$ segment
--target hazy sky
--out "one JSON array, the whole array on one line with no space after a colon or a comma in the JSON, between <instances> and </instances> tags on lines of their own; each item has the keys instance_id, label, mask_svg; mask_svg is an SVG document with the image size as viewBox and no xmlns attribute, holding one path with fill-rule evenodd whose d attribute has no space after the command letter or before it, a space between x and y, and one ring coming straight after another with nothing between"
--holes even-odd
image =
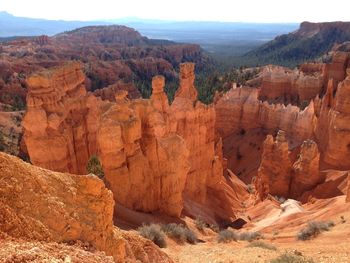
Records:
<instances>
[{"instance_id":1,"label":"hazy sky","mask_svg":"<svg viewBox=\"0 0 350 263\"><path fill-rule=\"evenodd\" d=\"M204 0L200 1L194 0L0 0L0 11L6 11L17 16L33 17L38 18L72 20L96 20L129 17L135 17L152 19L173 20L231 21L254 22L291 22L312 21L316 22L327 21L350 21L350 0L238 0Z\"/></svg>"}]
</instances>

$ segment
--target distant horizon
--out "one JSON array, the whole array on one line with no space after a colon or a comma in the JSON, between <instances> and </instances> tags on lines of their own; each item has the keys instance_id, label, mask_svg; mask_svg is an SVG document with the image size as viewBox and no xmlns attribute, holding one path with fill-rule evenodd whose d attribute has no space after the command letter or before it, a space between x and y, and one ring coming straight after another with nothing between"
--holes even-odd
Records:
<instances>
[{"instance_id":1,"label":"distant horizon","mask_svg":"<svg viewBox=\"0 0 350 263\"><path fill-rule=\"evenodd\" d=\"M204 23L226 23L249 24L300 24L304 22L317 23L324 23L341 22L345 23L350 21L339 20L329 21L319 21L317 22L305 20L306 21L278 22L266 22L234 21L230 21L208 20L174 20L156 19L136 17L134 16L115 18L108 19L86 20L71 20L57 19L53 19L38 17L18 16L11 13L5 10L0 10L0 13L6 13L11 16L23 18L34 19L53 21L74 22L107 22L122 21L124 20L128 22L139 22L146 21L151 23L153 22L162 23L160 22L175 23L189 23L193 22Z\"/></svg>"},{"instance_id":2,"label":"distant horizon","mask_svg":"<svg viewBox=\"0 0 350 263\"><path fill-rule=\"evenodd\" d=\"M112 0L87 1L77 0L73 1L69 0L54 0L50 1L40 0L0 0L0 11L6 12L14 16L37 19L68 21L101 21L124 20L129 19L174 22L202 22L235 23L280 24L299 24L304 21L313 22L323 22L348 21L347 2L344 0L333 0L330 6L328 1L304 0L295 0L292 2L286 2L278 0L247 0L243 2L224 0L216 0L215 3L204 0L200 2L196 1L178 0L170 5L171 1L166 3L160 0L139 1L135 0L120 1Z\"/></svg>"},{"instance_id":3,"label":"distant horizon","mask_svg":"<svg viewBox=\"0 0 350 263\"><path fill-rule=\"evenodd\" d=\"M231 23L252 24L299 24L303 22L313 22L311 21L282 22L266 22L232 21L209 20L172 20L160 19L144 18L132 16L104 19L82 20L76 20L54 19L39 17L33 17L16 15L9 12L5 10L0 10L0 13L6 13L11 16L22 18L34 19L43 20L53 21L74 22L105 22L122 21L124 20L130 22L140 22L144 21L151 22L157 22L180 23L189 23L193 22L204 23ZM324 21L320 22L315 22L315 23L338 22L349 22L347 21Z\"/></svg>"}]
</instances>

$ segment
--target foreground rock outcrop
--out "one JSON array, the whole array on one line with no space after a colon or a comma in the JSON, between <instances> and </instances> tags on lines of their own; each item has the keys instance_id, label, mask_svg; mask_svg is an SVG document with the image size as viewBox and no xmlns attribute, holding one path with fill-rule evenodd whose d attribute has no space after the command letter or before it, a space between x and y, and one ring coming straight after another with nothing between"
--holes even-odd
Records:
<instances>
[{"instance_id":1,"label":"foreground rock outcrop","mask_svg":"<svg viewBox=\"0 0 350 263\"><path fill-rule=\"evenodd\" d=\"M230 207L227 211L220 210L215 215L215 205L210 218L221 218L229 221L235 218L234 211L239 203L233 199L234 193L223 175L224 167L222 153L222 144L214 136L215 112L213 105L206 106L197 100L197 92L194 86L194 64L188 62L180 65L180 86L171 106L164 91L165 79L161 76L154 77L152 83L153 92L150 100L129 100L126 91L117 90L114 94L114 99L103 100L86 91L83 84L84 78L79 63L70 63L62 67L38 73L28 78L27 82L30 89L27 98L28 107L23 123L25 132L24 137L31 161L36 165L57 171L86 174L86 165L91 155L98 155L102 164L107 186L113 191L116 202L123 206L136 211L149 212L159 211L172 216L179 217L184 207L184 200L208 207L216 192L226 189L219 199Z\"/></svg>"},{"instance_id":2,"label":"foreground rock outcrop","mask_svg":"<svg viewBox=\"0 0 350 263\"><path fill-rule=\"evenodd\" d=\"M143 262L172 262L167 256L158 249L154 244L135 235L123 233L112 225L114 204L112 192L107 189L102 181L93 175L76 175L54 172L30 165L15 157L0 153L0 231L4 234L14 238L18 238L26 240L35 240L49 242L70 242L79 241L86 242L97 249L113 257L116 262L135 262L139 259Z\"/></svg>"}]
</instances>

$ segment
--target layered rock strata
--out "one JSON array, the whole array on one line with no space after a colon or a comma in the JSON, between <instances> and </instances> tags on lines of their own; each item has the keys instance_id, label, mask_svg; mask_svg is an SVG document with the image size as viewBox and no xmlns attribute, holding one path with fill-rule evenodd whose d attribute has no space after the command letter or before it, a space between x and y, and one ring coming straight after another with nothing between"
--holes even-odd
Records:
<instances>
[{"instance_id":1,"label":"layered rock strata","mask_svg":"<svg viewBox=\"0 0 350 263\"><path fill-rule=\"evenodd\" d=\"M297 106L278 104L270 104L267 102L263 102L258 99L259 91L258 89L248 88L243 87L243 88L232 89L222 96L215 104L216 116L216 130L217 136L224 138L232 134L243 130L256 129L258 128L272 131L276 131L279 129L286 131L288 133L288 137L292 137L296 143L299 143L306 139L311 137L314 129L313 125L315 116L314 113L314 105L312 101L304 110L300 110Z\"/></svg>"},{"instance_id":2,"label":"layered rock strata","mask_svg":"<svg viewBox=\"0 0 350 263\"><path fill-rule=\"evenodd\" d=\"M328 93L330 101L327 103L324 97L324 103L332 106L327 112L324 105L321 114L319 124L320 141L322 141L324 152L324 161L328 164L339 169L350 169L350 161L347 157L350 152L350 75L346 79L338 84L336 94L333 99L332 89ZM327 121L326 130L322 130L325 125L321 121Z\"/></svg>"},{"instance_id":3,"label":"layered rock strata","mask_svg":"<svg viewBox=\"0 0 350 263\"><path fill-rule=\"evenodd\" d=\"M94 175L76 175L54 172L33 166L7 154L0 153L0 213L1 217L0 224L0 232L14 238L49 242L66 243L77 241L85 242L113 257L115 262L169 262L173 262L166 254L162 252L150 241L131 234L127 234L113 226L113 216L114 204L112 192L105 187L103 182Z\"/></svg>"},{"instance_id":4,"label":"layered rock strata","mask_svg":"<svg viewBox=\"0 0 350 263\"><path fill-rule=\"evenodd\" d=\"M164 91L165 79L161 76L154 77L152 83L153 92L150 100L128 100L126 91L116 91L113 99L102 100L85 91L83 84L83 74L78 63L72 63L63 67L40 73L29 78L28 108L23 124L25 131L25 140L31 160L36 165L58 171L67 171L72 173L85 174L87 162L92 155L98 155L102 164L107 185L112 190L116 202L130 209L146 212L158 211L177 217L181 214L184 204L184 198L205 206L210 198L208 192L212 193L226 187L226 191L230 197L232 190L226 183L223 176L224 162L222 154L222 144L217 144L214 134L215 112L213 105L207 106L197 101L197 92L194 86L194 64L190 63L180 64L180 86L171 106ZM234 218L234 209L228 209L227 212L220 212L220 216L228 220ZM231 200L225 196L219 199L230 204Z\"/></svg>"}]
</instances>

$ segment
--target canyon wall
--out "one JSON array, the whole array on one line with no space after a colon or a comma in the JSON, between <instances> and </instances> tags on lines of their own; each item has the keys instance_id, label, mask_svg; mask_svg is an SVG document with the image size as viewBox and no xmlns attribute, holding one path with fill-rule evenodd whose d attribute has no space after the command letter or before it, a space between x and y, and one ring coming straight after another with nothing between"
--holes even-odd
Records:
<instances>
[{"instance_id":1,"label":"canyon wall","mask_svg":"<svg viewBox=\"0 0 350 263\"><path fill-rule=\"evenodd\" d=\"M116 90L112 99L110 94L99 98L90 93L86 93L83 83L83 74L78 63L70 63L65 66L42 72L28 78L29 92L27 98L28 108L23 122L25 143L32 163L39 166L57 171L81 174L86 173L86 165L91 155L98 155L104 171L106 184L112 190L116 202L130 209L146 212L159 211L175 217L180 216L184 206L184 199L204 206L208 205L209 200L215 199L212 195L225 188L225 194L219 197L220 202L232 204L233 190L229 187L223 174L224 167L222 153L222 146L214 137L215 113L213 105L204 105L197 100L197 92L194 86L194 63L180 64L180 85L173 102L170 106L164 90L165 80L163 76L154 76L152 83L152 95L150 100L142 99L129 100L126 91ZM215 208L212 216L230 220L234 218L234 204L226 211L221 211L215 216Z\"/></svg>"},{"instance_id":2,"label":"canyon wall","mask_svg":"<svg viewBox=\"0 0 350 263\"><path fill-rule=\"evenodd\" d=\"M339 83L336 92L334 99L333 94L329 94L332 90L327 93L332 101L327 103L325 99L323 102L332 105L328 112L323 108L320 118L320 126L319 130L320 138L324 141L323 145L324 151L324 161L328 164L339 169L350 169L350 161L348 157L350 153L350 75L345 80ZM322 131L324 126L321 122L325 120L328 120L328 126L326 131Z\"/></svg>"},{"instance_id":3,"label":"canyon wall","mask_svg":"<svg viewBox=\"0 0 350 263\"><path fill-rule=\"evenodd\" d=\"M228 167L239 174L241 179L248 183L254 178L262 198L266 197L267 193L297 198L325 180L319 173L319 169L330 168L348 170L350 166L348 157L350 146L349 124L350 75L349 52L334 51L330 63L309 63L301 65L299 69L291 70L277 66L266 66L259 75L261 87L257 88L248 87L234 88L224 94L218 95L215 99L216 123L215 127L217 138L222 137L224 144L224 157L228 159ZM285 141L279 141L279 134L275 143L272 137L279 130L283 130ZM290 102L300 106L285 105ZM263 144L263 138L268 136Z\"/></svg>"},{"instance_id":4,"label":"canyon wall","mask_svg":"<svg viewBox=\"0 0 350 263\"><path fill-rule=\"evenodd\" d=\"M261 83L259 95L259 99L266 100L270 102L289 103L297 104L301 105L324 93L329 79L335 81L335 85L344 80L349 61L349 53L340 51L335 51L332 55L332 59L331 63L306 63L301 65L299 69L292 70L283 67L270 65L264 67L259 77L261 78Z\"/></svg>"},{"instance_id":5,"label":"canyon wall","mask_svg":"<svg viewBox=\"0 0 350 263\"><path fill-rule=\"evenodd\" d=\"M150 241L122 231L113 226L113 216L114 204L112 192L106 188L103 182L94 175L76 175L55 172L37 167L24 162L17 158L0 152L0 189L0 213L2 217L0 224L0 233L23 240L35 240L49 242L66 243L78 241L86 243L114 258L116 263L157 262L172 262L172 260L155 245Z\"/></svg>"},{"instance_id":6,"label":"canyon wall","mask_svg":"<svg viewBox=\"0 0 350 263\"><path fill-rule=\"evenodd\" d=\"M314 70L315 67L305 65L303 68L304 71L290 70L286 68L275 66L270 66L264 67L262 74L262 82L259 97L262 100L267 100L271 102L294 103L306 101L312 99L322 91L324 80L322 73L322 67L319 72Z\"/></svg>"},{"instance_id":7,"label":"canyon wall","mask_svg":"<svg viewBox=\"0 0 350 263\"><path fill-rule=\"evenodd\" d=\"M299 143L306 139L311 137L314 129L313 125L314 121L314 105L312 101L304 110L300 110L297 106L278 104L272 104L258 100L259 93L258 89L243 87L241 88L232 89L218 99L215 105L216 116L216 131L218 136L225 138L231 134L239 132L242 130L256 129L256 128L276 131L279 129L286 131L291 138L297 143Z\"/></svg>"}]
</instances>

